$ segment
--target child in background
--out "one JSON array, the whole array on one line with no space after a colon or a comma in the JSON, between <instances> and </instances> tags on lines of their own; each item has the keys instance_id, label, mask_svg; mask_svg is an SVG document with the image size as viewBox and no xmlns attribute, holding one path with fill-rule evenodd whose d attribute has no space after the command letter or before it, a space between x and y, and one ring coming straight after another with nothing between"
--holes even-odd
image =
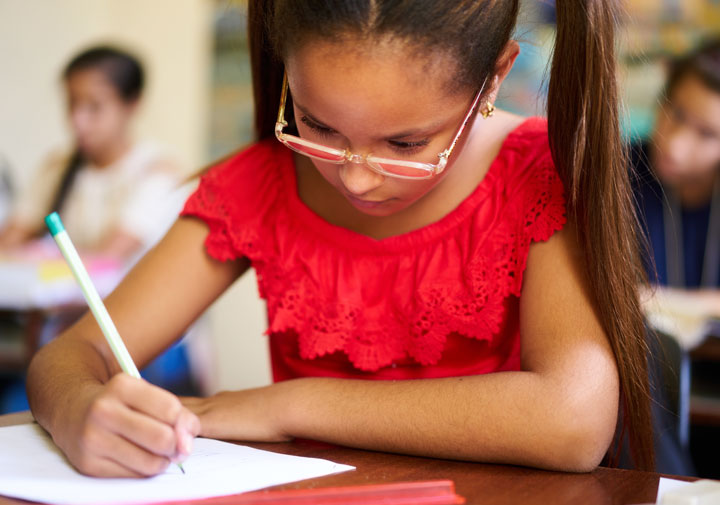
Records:
<instances>
[{"instance_id":1,"label":"child in background","mask_svg":"<svg viewBox=\"0 0 720 505\"><path fill-rule=\"evenodd\" d=\"M112 47L93 47L75 56L65 67L62 76L74 146L70 154L54 153L45 163L16 198L8 219L0 227L0 250L10 257L14 255L45 257L47 248L35 241L47 233L43 218L52 211L60 212L68 231L84 258L95 258L112 268L124 270L159 239L173 222L187 194L181 188L184 175L180 166L158 144L133 139L132 125L139 108L146 74L136 56ZM175 346L144 371L145 376L178 392L191 392L187 359L183 346ZM39 341L45 343L78 319L79 311L66 307L47 313ZM22 406L25 399L14 395L11 405Z\"/></svg>"},{"instance_id":2,"label":"child in background","mask_svg":"<svg viewBox=\"0 0 720 505\"><path fill-rule=\"evenodd\" d=\"M637 176L633 180L638 211L649 239L651 253L646 262L649 279L658 282L644 297L649 320L659 330L673 335L685 352L697 346L710 334L720 336L720 326L708 324L712 318L720 319L720 39L707 41L691 52L671 62L654 129L650 138L633 145L630 162ZM687 449L689 428L684 425L678 430L678 419L668 414L668 410L658 409L656 416L657 429L656 446L658 454L658 472L678 474L696 474ZM694 444L693 455L701 475L714 475L705 468L717 468L716 448L698 438L703 428L698 428L690 439L704 442ZM695 361L691 367L694 384L708 383L708 391L717 383L717 369L714 363ZM674 369L671 374L680 378L682 372ZM717 438L707 432L707 439ZM658 397L665 393L657 390Z\"/></svg>"},{"instance_id":3,"label":"child in background","mask_svg":"<svg viewBox=\"0 0 720 505\"><path fill-rule=\"evenodd\" d=\"M713 306L711 316L720 317L720 203L720 39L707 42L691 53L679 58L672 63L654 131L651 140L634 145L632 161L638 173L636 184L639 208L644 220L652 246L653 260L646 265L652 279L657 267L657 280L660 285L684 291L688 304Z\"/></svg>"},{"instance_id":4,"label":"child in background","mask_svg":"<svg viewBox=\"0 0 720 505\"><path fill-rule=\"evenodd\" d=\"M183 176L180 166L153 143L133 140L131 126L138 109L145 79L143 68L135 57L123 51L109 47L95 47L82 52L70 61L62 74L75 146L72 153L52 155L19 197L9 222L0 233L0 248L9 249L23 245L45 233L43 218L50 212L59 211L69 233L81 251L128 262L160 238L172 222L172 216L182 204L176 200Z\"/></svg>"},{"instance_id":5,"label":"child in background","mask_svg":"<svg viewBox=\"0 0 720 505\"><path fill-rule=\"evenodd\" d=\"M249 13L258 142L208 171L175 225L107 300L107 306L135 361L145 363L167 346L251 265L257 270L261 295L267 300L274 385L183 400L121 373L92 317L86 317L34 357L28 387L33 412L78 470L93 475L133 476L154 474L188 455L195 435L234 440L277 441L300 437L363 448L456 459L517 464L571 471L590 471L603 460L615 434L620 409L638 467L651 469L652 459L643 322L636 294L642 278L629 185L618 122L613 35L619 1L557 2L558 38L550 77L549 122L495 110L493 103L519 51L511 37L518 13L518 1L352 0L319 3L302 0L250 1Z\"/></svg>"}]
</instances>

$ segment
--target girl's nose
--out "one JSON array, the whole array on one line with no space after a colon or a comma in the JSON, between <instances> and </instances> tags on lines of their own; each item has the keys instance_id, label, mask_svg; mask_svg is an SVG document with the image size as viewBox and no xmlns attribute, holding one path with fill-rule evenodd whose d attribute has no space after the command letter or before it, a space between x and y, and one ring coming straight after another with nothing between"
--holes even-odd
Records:
<instances>
[{"instance_id":1,"label":"girl's nose","mask_svg":"<svg viewBox=\"0 0 720 505\"><path fill-rule=\"evenodd\" d=\"M339 176L343 184L348 191L354 195L362 195L367 193L380 186L384 181L385 177L374 171L365 163L357 163L349 162L340 166L339 172Z\"/></svg>"}]
</instances>

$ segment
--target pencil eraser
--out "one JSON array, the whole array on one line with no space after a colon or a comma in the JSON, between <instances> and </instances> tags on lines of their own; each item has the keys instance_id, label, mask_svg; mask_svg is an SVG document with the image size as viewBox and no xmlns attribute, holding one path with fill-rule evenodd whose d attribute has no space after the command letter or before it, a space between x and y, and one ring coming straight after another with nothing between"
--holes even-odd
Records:
<instances>
[{"instance_id":1,"label":"pencil eraser","mask_svg":"<svg viewBox=\"0 0 720 505\"><path fill-rule=\"evenodd\" d=\"M50 231L50 233L54 236L65 229L61 219L57 212L54 212L45 217L45 222Z\"/></svg>"},{"instance_id":2,"label":"pencil eraser","mask_svg":"<svg viewBox=\"0 0 720 505\"><path fill-rule=\"evenodd\" d=\"M720 504L720 481L708 480L699 480L688 485L665 493L660 501L660 505L715 505Z\"/></svg>"}]
</instances>

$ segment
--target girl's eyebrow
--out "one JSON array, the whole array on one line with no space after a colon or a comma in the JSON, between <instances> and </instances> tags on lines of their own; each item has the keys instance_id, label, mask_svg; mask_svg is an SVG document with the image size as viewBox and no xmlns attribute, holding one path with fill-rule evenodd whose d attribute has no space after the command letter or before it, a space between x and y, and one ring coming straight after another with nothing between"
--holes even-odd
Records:
<instances>
[{"instance_id":1,"label":"girl's eyebrow","mask_svg":"<svg viewBox=\"0 0 720 505\"><path fill-rule=\"evenodd\" d=\"M426 127L403 131L392 135L378 137L378 140L383 140L385 141L402 139L410 137L416 137L420 136L425 137L433 137L438 131L444 127L444 123L436 122ZM294 104L308 119L320 126L338 132L338 130L313 116L307 109L295 101Z\"/></svg>"}]
</instances>

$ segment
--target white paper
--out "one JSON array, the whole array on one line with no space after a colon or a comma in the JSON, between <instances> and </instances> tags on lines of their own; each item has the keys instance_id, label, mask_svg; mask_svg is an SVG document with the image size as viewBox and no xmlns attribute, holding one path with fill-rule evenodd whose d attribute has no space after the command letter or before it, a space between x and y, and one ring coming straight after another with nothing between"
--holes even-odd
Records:
<instances>
[{"instance_id":1,"label":"white paper","mask_svg":"<svg viewBox=\"0 0 720 505\"><path fill-rule=\"evenodd\" d=\"M683 487L692 484L692 482L682 481L680 480L661 477L658 484L658 490L656 502L658 504L660 504L663 496L666 493Z\"/></svg>"},{"instance_id":2,"label":"white paper","mask_svg":"<svg viewBox=\"0 0 720 505\"><path fill-rule=\"evenodd\" d=\"M325 460L284 455L215 440L199 438L195 440L193 452L183 464L186 473L182 474L176 465L170 465L164 474L145 479L101 479L81 475L71 466L43 429L37 423L0 428L0 494L33 501L60 504L128 504L204 498L246 492L270 486L352 470L354 467L338 464Z\"/></svg>"}]
</instances>

